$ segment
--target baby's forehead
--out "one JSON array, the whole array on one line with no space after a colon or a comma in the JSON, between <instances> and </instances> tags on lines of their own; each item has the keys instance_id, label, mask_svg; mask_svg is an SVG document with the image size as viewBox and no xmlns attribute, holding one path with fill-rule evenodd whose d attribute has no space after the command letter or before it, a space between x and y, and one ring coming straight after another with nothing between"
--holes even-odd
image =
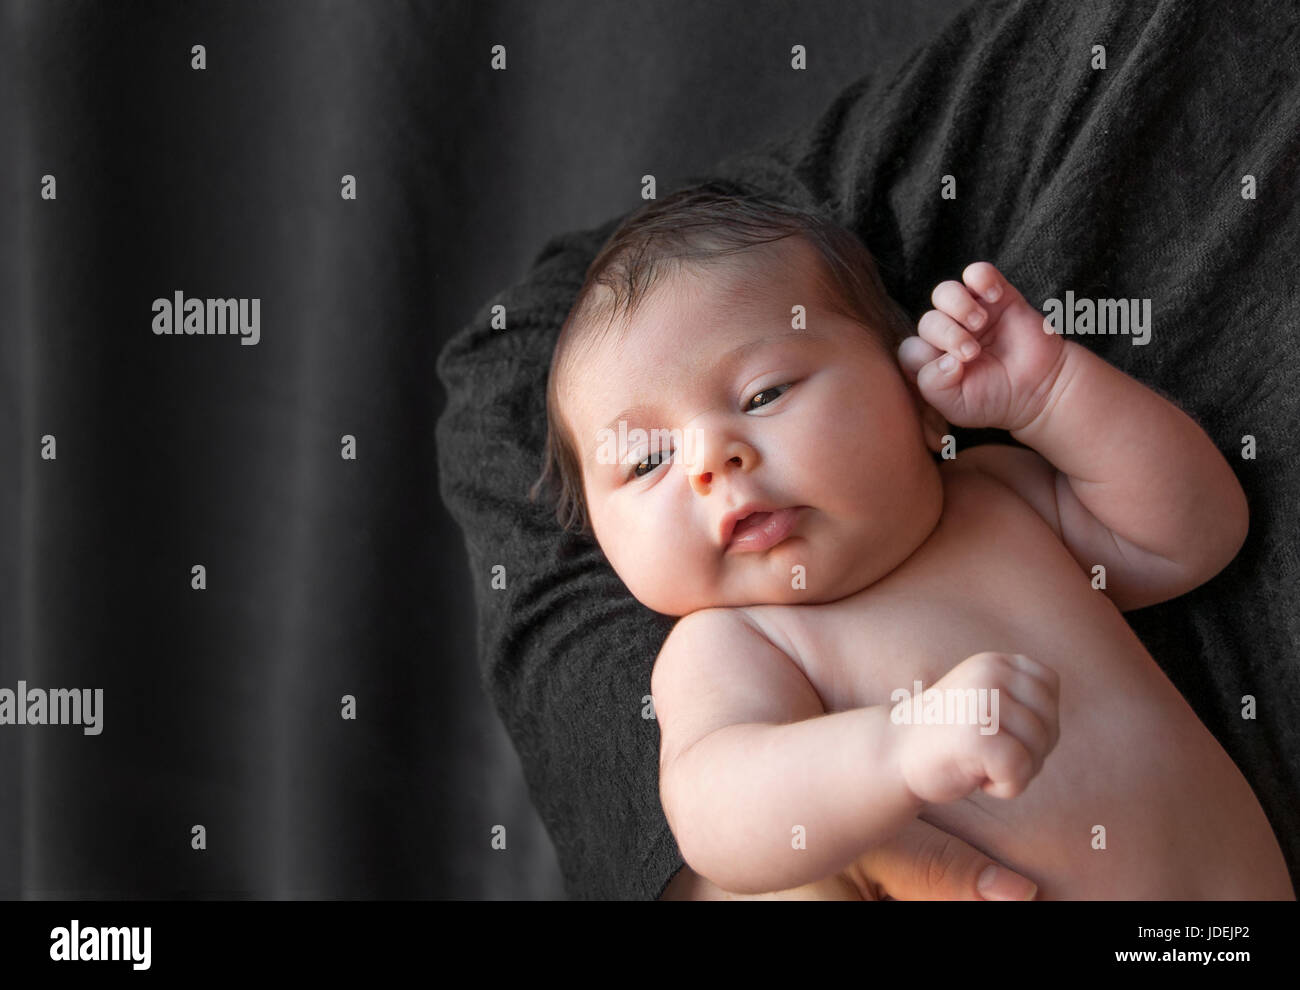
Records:
<instances>
[{"instance_id":1,"label":"baby's forehead","mask_svg":"<svg viewBox=\"0 0 1300 990\"><path fill-rule=\"evenodd\" d=\"M568 363L568 384L589 393L596 385L629 387L631 381L653 380L670 367L697 373L707 370L730 347L767 335L789 323L787 299L799 294L783 292L774 281L749 281L733 276L715 278L691 273L660 282L630 313L622 313L603 327L590 329Z\"/></svg>"},{"instance_id":2,"label":"baby's forehead","mask_svg":"<svg viewBox=\"0 0 1300 990\"><path fill-rule=\"evenodd\" d=\"M820 308L825 294L814 276L795 258L750 252L726 265L686 266L656 282L633 310L615 319L613 331L601 340L615 350L633 340L646 343L650 348L674 347L683 341L677 331L689 327L689 345L724 344L748 327L758 331L773 322L789 323L793 307Z\"/></svg>"},{"instance_id":3,"label":"baby's forehead","mask_svg":"<svg viewBox=\"0 0 1300 990\"><path fill-rule=\"evenodd\" d=\"M624 398L633 387L669 383L668 368L704 372L735 346L790 330L796 306L810 314L823 308L825 290L817 279L812 248L792 239L731 257L725 264L684 265L658 279L637 301L631 312L599 310L566 361L560 398L567 417L573 417L578 408Z\"/></svg>"}]
</instances>

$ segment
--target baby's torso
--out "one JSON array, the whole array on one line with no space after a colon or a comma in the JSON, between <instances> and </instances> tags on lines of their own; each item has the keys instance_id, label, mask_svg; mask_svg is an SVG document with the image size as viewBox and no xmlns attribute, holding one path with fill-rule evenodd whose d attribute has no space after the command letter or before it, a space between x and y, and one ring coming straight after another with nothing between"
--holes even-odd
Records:
<instances>
[{"instance_id":1,"label":"baby's torso","mask_svg":"<svg viewBox=\"0 0 1300 990\"><path fill-rule=\"evenodd\" d=\"M1245 779L1142 646L1120 613L1031 506L998 481L953 462L944 466L945 505L941 522L926 543L895 571L860 593L824 606L748 606L745 613L798 662L829 712L889 702L894 691L930 687L959 662L980 651L1019 652L1053 667L1060 677L1060 740L1024 794L1007 801L977 791L957 803L925 806L920 818L968 842L1038 883L1040 899L1253 898L1292 896L1285 864L1270 826Z\"/></svg>"}]
</instances>

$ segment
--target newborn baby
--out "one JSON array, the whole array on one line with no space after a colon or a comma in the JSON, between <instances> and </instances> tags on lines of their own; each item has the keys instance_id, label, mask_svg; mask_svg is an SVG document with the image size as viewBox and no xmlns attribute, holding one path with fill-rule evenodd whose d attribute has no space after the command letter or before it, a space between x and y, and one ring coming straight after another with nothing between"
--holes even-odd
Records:
<instances>
[{"instance_id":1,"label":"newborn baby","mask_svg":"<svg viewBox=\"0 0 1300 990\"><path fill-rule=\"evenodd\" d=\"M1280 845L1248 783L1133 634L1120 612L1163 602L1207 582L1235 556L1249 528L1246 499L1230 467L1201 429L1175 406L1051 328L991 263L976 263L937 287L913 337L858 240L816 214L704 186L634 212L597 258L557 343L548 391L547 480L558 486L562 525L591 533L625 586L644 605L678 620L656 660L650 688L661 733L660 800L686 864L721 888L743 894L794 888L841 872L916 815L1037 882L1039 899L1293 899ZM1024 448L995 443L956 450L945 424L1006 429Z\"/></svg>"}]
</instances>

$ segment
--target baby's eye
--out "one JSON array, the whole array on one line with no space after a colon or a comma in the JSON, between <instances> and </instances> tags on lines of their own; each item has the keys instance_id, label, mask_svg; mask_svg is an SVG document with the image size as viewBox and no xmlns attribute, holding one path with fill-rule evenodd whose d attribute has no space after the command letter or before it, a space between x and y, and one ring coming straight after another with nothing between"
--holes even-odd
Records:
<instances>
[{"instance_id":1,"label":"baby's eye","mask_svg":"<svg viewBox=\"0 0 1300 990\"><path fill-rule=\"evenodd\" d=\"M660 464L671 460L671 451L665 452L661 450L657 456L653 454L639 462L634 468L632 473L633 477L638 478L644 477L651 472ZM653 465L645 473L641 473L640 470L643 465Z\"/></svg>"},{"instance_id":2,"label":"baby's eye","mask_svg":"<svg viewBox=\"0 0 1300 990\"><path fill-rule=\"evenodd\" d=\"M775 386L763 390L751 397L750 404L764 396L771 397L766 401L759 403L759 406L767 405L781 394L784 394L784 391L778 393L777 389L788 390L791 386L790 384Z\"/></svg>"}]
</instances>

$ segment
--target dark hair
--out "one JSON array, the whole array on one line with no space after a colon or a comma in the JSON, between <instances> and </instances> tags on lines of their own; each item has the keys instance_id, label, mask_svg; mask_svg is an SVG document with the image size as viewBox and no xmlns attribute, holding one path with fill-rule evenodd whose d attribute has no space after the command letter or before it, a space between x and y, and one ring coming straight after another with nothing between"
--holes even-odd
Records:
<instances>
[{"instance_id":1,"label":"dark hair","mask_svg":"<svg viewBox=\"0 0 1300 990\"><path fill-rule=\"evenodd\" d=\"M743 273L748 261L736 255L795 236L815 248L818 265L814 273L827 308L864 326L891 355L912 329L906 314L887 294L870 253L855 235L820 212L797 207L730 180L711 180L684 188L635 210L624 219L589 266L583 284L557 338L549 372L546 401L548 423L542 473L530 489L530 501L536 501L544 489L553 489L557 523L567 532L593 535L586 508L581 459L561 413L559 383L563 369L571 365L578 341L593 344L608 334L621 313L628 322L660 279L688 267L728 267Z\"/></svg>"}]
</instances>

